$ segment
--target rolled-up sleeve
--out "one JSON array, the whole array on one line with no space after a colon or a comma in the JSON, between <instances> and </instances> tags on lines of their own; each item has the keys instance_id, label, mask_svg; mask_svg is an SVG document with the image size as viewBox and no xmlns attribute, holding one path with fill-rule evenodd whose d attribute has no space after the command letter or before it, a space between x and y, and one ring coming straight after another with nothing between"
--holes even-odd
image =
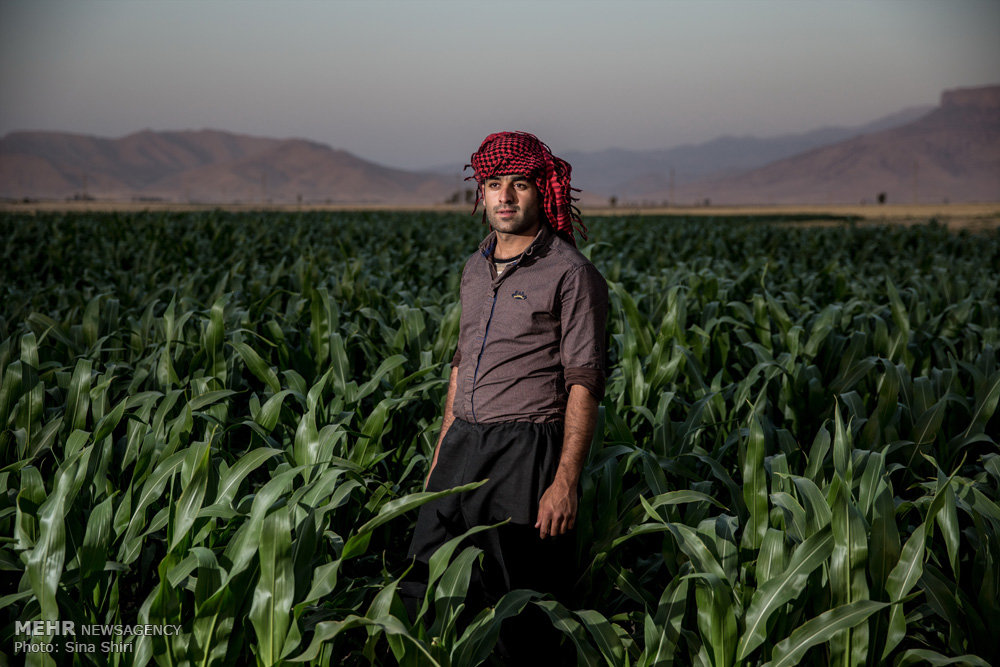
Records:
<instances>
[{"instance_id":1,"label":"rolled-up sleeve","mask_svg":"<svg viewBox=\"0 0 1000 667\"><path fill-rule=\"evenodd\" d=\"M579 266L565 276L563 285L560 317L562 334L560 349L566 392L573 384L582 385L599 401L603 399L606 380L606 341L605 334L608 309L608 290L606 282L597 269L590 263Z\"/></svg>"}]
</instances>

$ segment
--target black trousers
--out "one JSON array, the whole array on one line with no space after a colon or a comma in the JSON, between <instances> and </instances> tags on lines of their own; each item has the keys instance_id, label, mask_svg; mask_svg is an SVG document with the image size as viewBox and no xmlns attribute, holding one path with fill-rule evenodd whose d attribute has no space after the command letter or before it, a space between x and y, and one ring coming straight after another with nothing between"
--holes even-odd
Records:
<instances>
[{"instance_id":1,"label":"black trousers","mask_svg":"<svg viewBox=\"0 0 1000 667\"><path fill-rule=\"evenodd\" d=\"M473 527L510 519L509 524L471 536L468 542L484 551L483 569L474 568L466 601L467 621L486 606L493 606L506 592L525 588L548 594L567 605L578 573L574 532L542 540L535 525L540 498L555 476L562 447L563 424L515 422L492 424L472 424L456 418L442 442L438 460L426 489L432 492L488 478L488 482L474 491L452 495L422 505L408 554L417 561L418 572L399 588L412 617L426 592L426 565L437 547ZM516 661L520 665L542 664L547 665L576 664L568 640L561 648L562 635L539 608L529 603L522 613L503 622L497 652L506 661Z\"/></svg>"}]
</instances>

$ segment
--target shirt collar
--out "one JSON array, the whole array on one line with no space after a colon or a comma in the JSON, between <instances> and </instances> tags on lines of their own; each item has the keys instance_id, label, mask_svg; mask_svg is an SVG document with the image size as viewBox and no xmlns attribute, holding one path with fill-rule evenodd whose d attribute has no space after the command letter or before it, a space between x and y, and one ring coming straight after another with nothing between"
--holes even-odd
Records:
<instances>
[{"instance_id":1,"label":"shirt collar","mask_svg":"<svg viewBox=\"0 0 1000 667\"><path fill-rule=\"evenodd\" d=\"M530 256L542 249L550 242L553 235L551 228L547 222L542 222L536 235L523 254L526 256ZM481 242L479 249L484 258L490 258L496 246L497 239L495 229Z\"/></svg>"}]
</instances>

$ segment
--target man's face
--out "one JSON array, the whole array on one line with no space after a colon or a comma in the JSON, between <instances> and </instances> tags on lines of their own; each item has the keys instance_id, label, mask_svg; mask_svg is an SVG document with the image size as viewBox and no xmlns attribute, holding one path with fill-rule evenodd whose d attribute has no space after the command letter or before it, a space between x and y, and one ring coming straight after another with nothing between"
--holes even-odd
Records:
<instances>
[{"instance_id":1,"label":"man's face","mask_svg":"<svg viewBox=\"0 0 1000 667\"><path fill-rule=\"evenodd\" d=\"M541 206L541 195L534 183L521 175L502 175L486 179L484 183L484 204L488 219L493 229L500 233L520 235L533 235L537 232L540 220Z\"/></svg>"}]
</instances>

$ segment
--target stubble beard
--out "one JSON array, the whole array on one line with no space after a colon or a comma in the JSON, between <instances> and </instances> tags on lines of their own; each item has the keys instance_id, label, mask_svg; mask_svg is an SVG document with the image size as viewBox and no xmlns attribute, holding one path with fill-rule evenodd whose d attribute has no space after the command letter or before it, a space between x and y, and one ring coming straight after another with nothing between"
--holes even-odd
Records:
<instances>
[{"instance_id":1,"label":"stubble beard","mask_svg":"<svg viewBox=\"0 0 1000 667\"><path fill-rule=\"evenodd\" d=\"M519 235L527 233L534 228L539 221L540 215L538 211L530 211L520 207L498 206L491 210L487 209L487 217L490 224L493 229L501 233ZM501 218L499 214L499 210L513 208L517 211L513 217L505 218Z\"/></svg>"}]
</instances>

